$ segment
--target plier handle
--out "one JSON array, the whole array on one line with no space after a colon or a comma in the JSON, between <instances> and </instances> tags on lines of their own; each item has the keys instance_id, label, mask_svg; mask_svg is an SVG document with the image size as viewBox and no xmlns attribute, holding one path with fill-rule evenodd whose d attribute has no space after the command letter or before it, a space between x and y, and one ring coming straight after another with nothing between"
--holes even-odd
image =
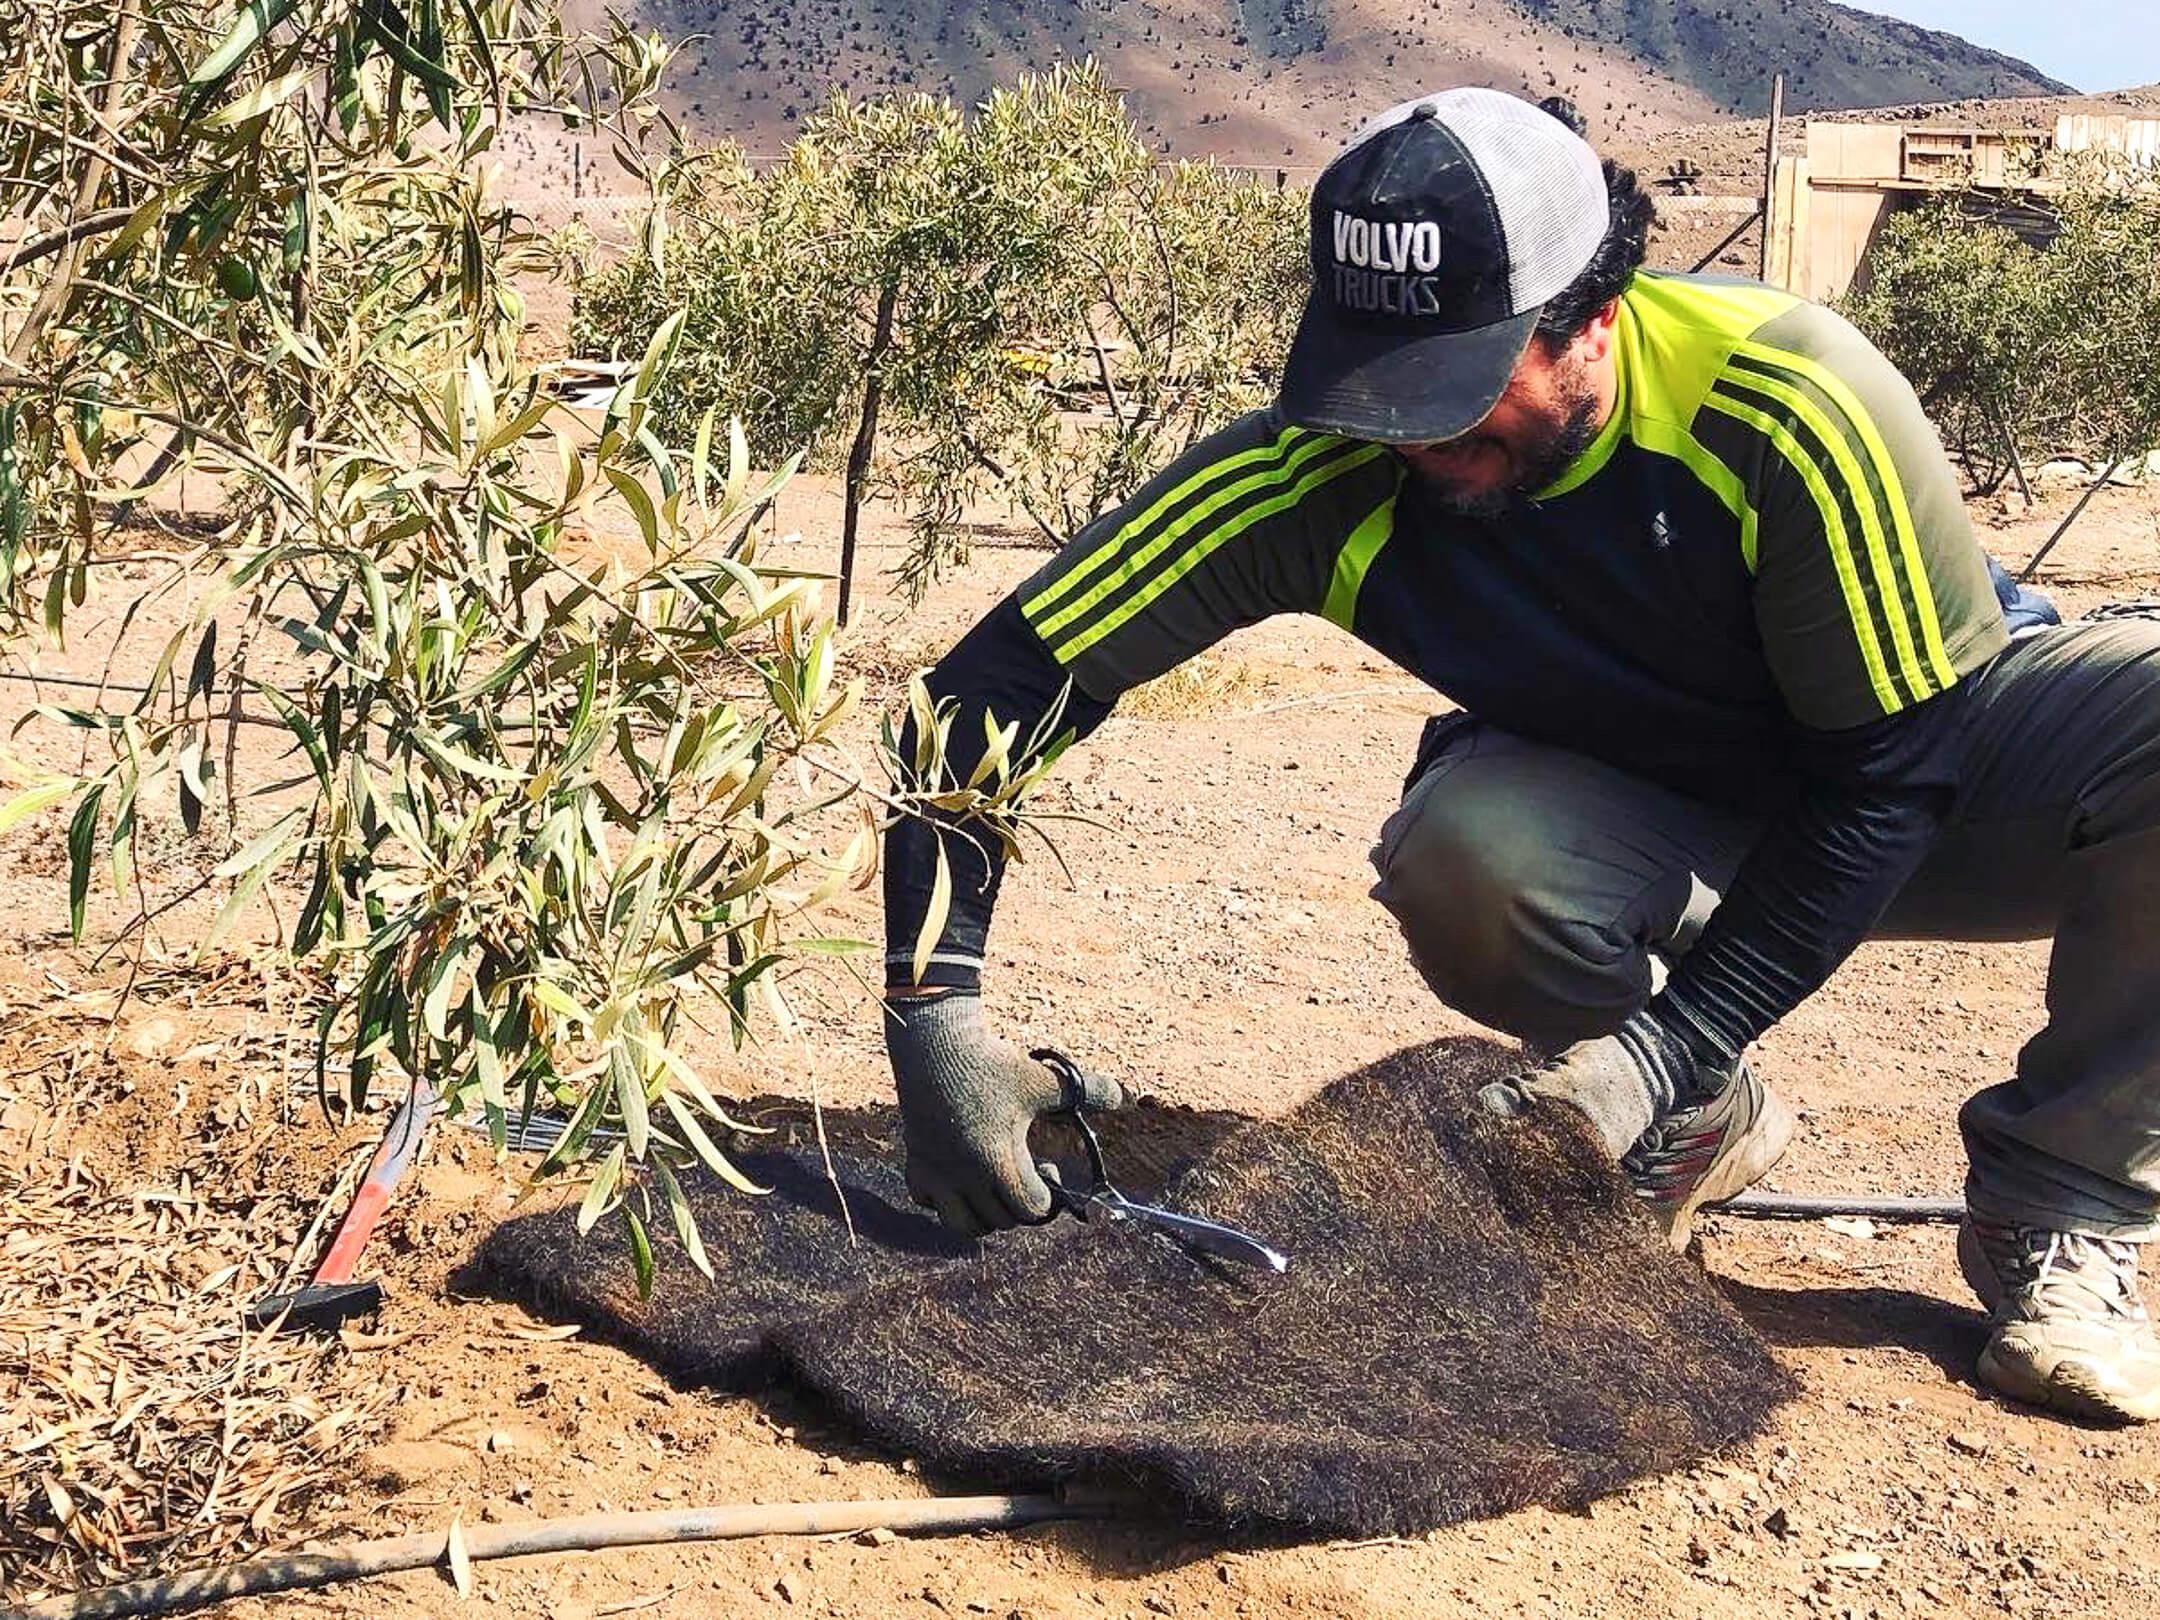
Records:
<instances>
[{"instance_id":1,"label":"plier handle","mask_svg":"<svg viewBox=\"0 0 2160 1620\"><path fill-rule=\"evenodd\" d=\"M1130 1199L1110 1182L1099 1137L1085 1110L1086 1087L1083 1072L1071 1058L1053 1048L1037 1048L1029 1056L1045 1064L1058 1079L1064 1096L1060 1112L1071 1118L1088 1159L1090 1186L1076 1190L1051 1177L1052 1217L1063 1211L1083 1220L1130 1221L1171 1240L1193 1253L1229 1261L1277 1276L1288 1270L1288 1256L1252 1235L1231 1226Z\"/></svg>"}]
</instances>

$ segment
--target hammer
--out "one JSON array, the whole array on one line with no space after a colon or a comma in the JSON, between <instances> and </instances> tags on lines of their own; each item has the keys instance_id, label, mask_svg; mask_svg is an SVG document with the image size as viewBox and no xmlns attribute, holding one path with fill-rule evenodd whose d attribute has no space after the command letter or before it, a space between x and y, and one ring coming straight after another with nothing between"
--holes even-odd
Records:
<instances>
[{"instance_id":1,"label":"hammer","mask_svg":"<svg viewBox=\"0 0 2160 1620\"><path fill-rule=\"evenodd\" d=\"M433 1087L424 1077L416 1077L403 1103L392 1118L326 1254L309 1283L297 1291L269 1296L252 1307L248 1319L257 1327L281 1326L281 1332L331 1331L350 1318L375 1313L382 1302L382 1288L377 1280L353 1281L359 1256L401 1177L412 1162L439 1101Z\"/></svg>"}]
</instances>

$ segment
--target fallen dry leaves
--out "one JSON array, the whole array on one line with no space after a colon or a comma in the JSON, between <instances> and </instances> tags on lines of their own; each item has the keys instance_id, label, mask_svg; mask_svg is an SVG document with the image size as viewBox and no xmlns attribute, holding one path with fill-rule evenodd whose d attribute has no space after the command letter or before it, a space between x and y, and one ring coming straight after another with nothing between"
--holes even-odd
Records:
<instances>
[{"instance_id":1,"label":"fallen dry leaves","mask_svg":"<svg viewBox=\"0 0 2160 1620\"><path fill-rule=\"evenodd\" d=\"M73 1160L40 1172L0 1172L0 1603L243 1555L273 1543L281 1531L385 1426L393 1392L379 1376L346 1360L336 1344L246 1330L243 1309L276 1281L285 1256L273 1233L279 1200L214 1199L181 1175L166 1187L113 1187Z\"/></svg>"}]
</instances>

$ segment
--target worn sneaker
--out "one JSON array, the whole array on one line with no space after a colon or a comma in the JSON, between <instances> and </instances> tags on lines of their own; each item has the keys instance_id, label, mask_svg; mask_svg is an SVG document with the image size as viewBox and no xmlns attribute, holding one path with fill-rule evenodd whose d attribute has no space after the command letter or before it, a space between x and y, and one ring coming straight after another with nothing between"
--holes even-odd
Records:
<instances>
[{"instance_id":1,"label":"worn sneaker","mask_svg":"<svg viewBox=\"0 0 2160 1620\"><path fill-rule=\"evenodd\" d=\"M2077 1233L1980 1221L1968 1215L1960 1228L1957 1250L1963 1275L1990 1311L1995 1327L1977 1363L1979 1380L2004 1394L2083 1419L2115 1423L2148 1421L2160 1416L2160 1345L2139 1293L2139 1244Z\"/></svg>"},{"instance_id":2,"label":"worn sneaker","mask_svg":"<svg viewBox=\"0 0 2160 1620\"><path fill-rule=\"evenodd\" d=\"M1700 1207L1733 1197L1765 1176L1784 1154L1795 1128L1789 1109L1742 1062L1731 1084L1716 1097L1666 1114L1642 1134L1621 1160L1624 1172L1676 1251L1685 1251L1691 1238L1694 1215Z\"/></svg>"}]
</instances>

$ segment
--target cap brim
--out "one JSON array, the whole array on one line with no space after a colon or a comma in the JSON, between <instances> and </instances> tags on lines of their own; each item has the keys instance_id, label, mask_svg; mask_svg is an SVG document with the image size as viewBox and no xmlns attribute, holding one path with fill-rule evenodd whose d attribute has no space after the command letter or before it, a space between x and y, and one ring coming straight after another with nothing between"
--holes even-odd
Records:
<instances>
[{"instance_id":1,"label":"cap brim","mask_svg":"<svg viewBox=\"0 0 2160 1620\"><path fill-rule=\"evenodd\" d=\"M1291 424L1350 437L1390 443L1428 443L1454 438L1474 428L1490 412L1504 390L1535 329L1540 311L1536 309L1481 328L1418 336L1345 319L1315 294L1310 297L1286 361L1279 404Z\"/></svg>"}]
</instances>

